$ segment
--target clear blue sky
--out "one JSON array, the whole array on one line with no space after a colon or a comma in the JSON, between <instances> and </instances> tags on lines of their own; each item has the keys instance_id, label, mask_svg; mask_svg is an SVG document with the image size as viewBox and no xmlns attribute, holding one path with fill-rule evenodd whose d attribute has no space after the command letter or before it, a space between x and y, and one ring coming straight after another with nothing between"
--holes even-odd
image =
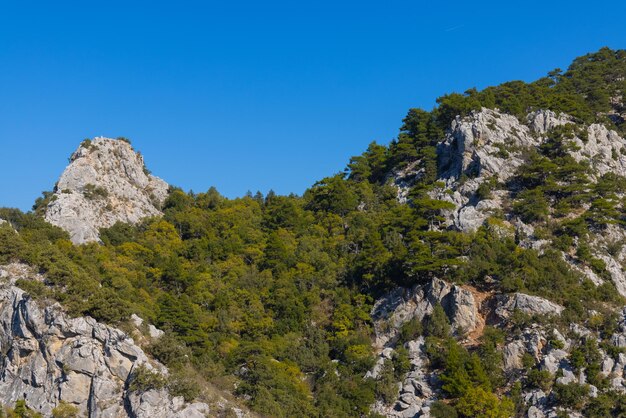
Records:
<instances>
[{"instance_id":1,"label":"clear blue sky","mask_svg":"<svg viewBox=\"0 0 626 418\"><path fill-rule=\"evenodd\" d=\"M573 57L605 47L626 48L626 4L576 1L475 2L465 1L430 2L392 1L241 2L185 1L170 2L0 1L0 205L28 209L42 190L50 190L81 139L96 136L127 136L145 156L149 169L172 184L199 192L214 186L229 198L255 190L301 193L316 180L342 170L350 157L363 151L371 140L387 143L396 135L401 120L410 107L432 108L436 97L448 92L484 87L513 79L534 80L555 67L566 67Z\"/></svg>"}]
</instances>

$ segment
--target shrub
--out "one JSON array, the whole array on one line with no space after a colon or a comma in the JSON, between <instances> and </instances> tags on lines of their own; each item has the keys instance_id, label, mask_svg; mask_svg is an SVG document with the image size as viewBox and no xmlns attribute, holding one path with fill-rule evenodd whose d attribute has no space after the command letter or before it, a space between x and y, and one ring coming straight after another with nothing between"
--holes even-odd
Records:
<instances>
[{"instance_id":1,"label":"shrub","mask_svg":"<svg viewBox=\"0 0 626 418\"><path fill-rule=\"evenodd\" d=\"M441 401L436 401L431 404L430 414L432 418L457 418L458 414L455 408L448 404Z\"/></svg>"},{"instance_id":2,"label":"shrub","mask_svg":"<svg viewBox=\"0 0 626 418\"><path fill-rule=\"evenodd\" d=\"M436 305L433 310L432 314L427 318L426 322L425 331L426 335L441 338L447 337L450 333L450 322L442 306L440 305Z\"/></svg>"},{"instance_id":3,"label":"shrub","mask_svg":"<svg viewBox=\"0 0 626 418\"><path fill-rule=\"evenodd\" d=\"M395 376L399 380L403 378L405 374L409 372L411 368L411 365L408 354L408 350L402 346L399 346L393 354L392 359Z\"/></svg>"},{"instance_id":4,"label":"shrub","mask_svg":"<svg viewBox=\"0 0 626 418\"><path fill-rule=\"evenodd\" d=\"M108 197L108 191L104 188L100 186L97 186L93 184L86 184L83 188L83 195L89 200L93 200Z\"/></svg>"},{"instance_id":5,"label":"shrub","mask_svg":"<svg viewBox=\"0 0 626 418\"><path fill-rule=\"evenodd\" d=\"M515 408L513 402L507 398L500 399L494 394L487 391L480 387L470 387L467 391L459 400L456 406L457 412L463 417L508 418L512 416Z\"/></svg>"},{"instance_id":6,"label":"shrub","mask_svg":"<svg viewBox=\"0 0 626 418\"><path fill-rule=\"evenodd\" d=\"M416 318L412 318L412 319L404 323L401 327L399 333L399 343L401 344L415 339L423 334L423 329L421 321Z\"/></svg>"},{"instance_id":7,"label":"shrub","mask_svg":"<svg viewBox=\"0 0 626 418\"><path fill-rule=\"evenodd\" d=\"M375 389L377 398L382 399L385 404L391 404L396 398L398 394L398 385L394 373L394 368L391 361L387 359L384 363L377 379Z\"/></svg>"},{"instance_id":8,"label":"shrub","mask_svg":"<svg viewBox=\"0 0 626 418\"><path fill-rule=\"evenodd\" d=\"M568 384L555 384L554 391L556 400L560 405L578 410L582 409L586 402L589 391L588 385L583 385L575 383Z\"/></svg>"},{"instance_id":9,"label":"shrub","mask_svg":"<svg viewBox=\"0 0 626 418\"><path fill-rule=\"evenodd\" d=\"M143 392L155 389L163 389L166 385L165 377L161 373L148 369L145 364L142 364L137 366L133 372L129 386L129 390L132 392Z\"/></svg>"},{"instance_id":10,"label":"shrub","mask_svg":"<svg viewBox=\"0 0 626 418\"><path fill-rule=\"evenodd\" d=\"M15 407L13 409L8 411L8 416L12 418L42 418L42 415L36 412L29 408L24 400L21 399L16 401Z\"/></svg>"},{"instance_id":11,"label":"shrub","mask_svg":"<svg viewBox=\"0 0 626 418\"><path fill-rule=\"evenodd\" d=\"M527 384L532 387L534 387L547 391L551 386L553 381L553 377L548 370L543 370L533 369L528 373L527 378Z\"/></svg>"},{"instance_id":12,"label":"shrub","mask_svg":"<svg viewBox=\"0 0 626 418\"><path fill-rule=\"evenodd\" d=\"M61 401L59 405L52 410L52 418L78 418L79 411L77 407L73 405L63 401Z\"/></svg>"}]
</instances>

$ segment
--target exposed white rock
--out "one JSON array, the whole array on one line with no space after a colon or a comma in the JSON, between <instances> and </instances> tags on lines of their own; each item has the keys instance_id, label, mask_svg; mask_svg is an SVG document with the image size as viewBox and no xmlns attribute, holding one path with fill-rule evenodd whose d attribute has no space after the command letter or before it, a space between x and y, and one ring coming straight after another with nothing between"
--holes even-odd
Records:
<instances>
[{"instance_id":1,"label":"exposed white rock","mask_svg":"<svg viewBox=\"0 0 626 418\"><path fill-rule=\"evenodd\" d=\"M497 176L500 181L504 181L514 174L514 170L523 163L523 159L519 158L514 150L539 145L540 141L531 134L529 128L523 124L514 116L502 113L496 110L483 108L464 118L457 117L452 123L450 131L438 148L441 170L441 178L458 180L463 174L472 177L482 177Z\"/></svg>"},{"instance_id":2,"label":"exposed white rock","mask_svg":"<svg viewBox=\"0 0 626 418\"><path fill-rule=\"evenodd\" d=\"M566 358L567 358L568 354L566 351L560 349L556 349L550 351L544 358L541 367L544 370L546 370L553 374L555 374L558 369L562 366L561 362Z\"/></svg>"},{"instance_id":3,"label":"exposed white rock","mask_svg":"<svg viewBox=\"0 0 626 418\"><path fill-rule=\"evenodd\" d=\"M413 184L424 175L424 168L418 168L420 161L420 159L409 164L401 170L394 171L391 175L392 180L398 191L397 198L400 203L406 203L408 199L408 195Z\"/></svg>"},{"instance_id":4,"label":"exposed white rock","mask_svg":"<svg viewBox=\"0 0 626 418\"><path fill-rule=\"evenodd\" d=\"M380 299L375 303L372 313L376 335L375 347L380 351L389 344L395 344L400 327L405 323L413 319L421 320L426 316L432 313L433 308L438 304L442 306L449 318L453 329L462 329L468 332L475 328L479 320L478 309L473 294L468 290L460 286L451 284L436 278L426 284L409 289L399 288Z\"/></svg>"},{"instance_id":5,"label":"exposed white rock","mask_svg":"<svg viewBox=\"0 0 626 418\"><path fill-rule=\"evenodd\" d=\"M411 365L411 368L407 375L401 383L397 401L389 405L385 405L379 402L374 405L372 411L387 417L397 418L416 417L425 417L429 416L429 406L433 396L433 390L428 382L429 373L426 370L427 359L424 349L424 337L419 337L417 340L411 341L406 344Z\"/></svg>"},{"instance_id":6,"label":"exposed white rock","mask_svg":"<svg viewBox=\"0 0 626 418\"><path fill-rule=\"evenodd\" d=\"M617 225L608 225L605 230L600 233L594 234L592 245L594 252L594 256L602 260L606 265L606 269L610 276L613 283L618 291L622 296L626 296L626 272L623 267L626 260L626 231ZM592 278L588 271L587 277Z\"/></svg>"},{"instance_id":7,"label":"exposed white rock","mask_svg":"<svg viewBox=\"0 0 626 418\"><path fill-rule=\"evenodd\" d=\"M570 368L562 368L562 377L560 377L555 381L560 384L564 384L577 383L578 379L575 375Z\"/></svg>"},{"instance_id":8,"label":"exposed white rock","mask_svg":"<svg viewBox=\"0 0 626 418\"><path fill-rule=\"evenodd\" d=\"M510 295L497 295L498 305L495 310L495 312L501 319L508 319L515 310L519 310L530 315L560 315L565 308L546 299L537 296L533 296L521 293L515 293Z\"/></svg>"},{"instance_id":9,"label":"exposed white rock","mask_svg":"<svg viewBox=\"0 0 626 418\"><path fill-rule=\"evenodd\" d=\"M45 211L45 220L68 231L73 242L79 244L99 240L99 229L111 226L117 222L135 223L146 217L161 215L159 208L167 196L169 186L162 180L147 173L142 156L134 151L129 143L125 141L100 137L88 142L83 142L71 157L70 162L58 181L54 194Z\"/></svg>"},{"instance_id":10,"label":"exposed white rock","mask_svg":"<svg viewBox=\"0 0 626 418\"><path fill-rule=\"evenodd\" d=\"M164 335L164 331L160 330L151 324L147 324L147 331L149 336L153 339L157 339ZM142 318L137 315L133 313L130 318L131 321L136 328L141 331L143 327L145 322Z\"/></svg>"},{"instance_id":11,"label":"exposed white rock","mask_svg":"<svg viewBox=\"0 0 626 418\"><path fill-rule=\"evenodd\" d=\"M523 367L522 360L523 355L526 351L526 344L520 340L516 340L509 343L505 346L503 350L504 362L504 366L505 370L520 369Z\"/></svg>"},{"instance_id":12,"label":"exposed white rock","mask_svg":"<svg viewBox=\"0 0 626 418\"><path fill-rule=\"evenodd\" d=\"M604 125L596 124L592 124L587 129L587 138L582 139L577 136L572 140L573 144L579 149L571 151L571 155L578 161L589 161L592 169L593 177L598 177L610 172L622 176L626 176L626 155L623 154L626 149L626 140L620 137L618 133L612 130L607 129Z\"/></svg>"},{"instance_id":13,"label":"exposed white rock","mask_svg":"<svg viewBox=\"0 0 626 418\"><path fill-rule=\"evenodd\" d=\"M527 115L527 122L533 132L540 134L544 134L558 126L562 126L572 122L570 116L563 114L558 114L550 110L537 110Z\"/></svg>"},{"instance_id":14,"label":"exposed white rock","mask_svg":"<svg viewBox=\"0 0 626 418\"><path fill-rule=\"evenodd\" d=\"M155 327L154 325L150 324L148 326L148 333L151 338L156 339L157 339L163 336L165 332Z\"/></svg>"},{"instance_id":15,"label":"exposed white rock","mask_svg":"<svg viewBox=\"0 0 626 418\"><path fill-rule=\"evenodd\" d=\"M536 236L534 226L526 224L519 219L514 220L515 234L518 244L521 248L532 249L537 251L541 254L543 253L545 248L546 248L550 245L551 241L545 239L541 239Z\"/></svg>"},{"instance_id":16,"label":"exposed white rock","mask_svg":"<svg viewBox=\"0 0 626 418\"><path fill-rule=\"evenodd\" d=\"M552 331L552 334L553 338L560 342L563 346L563 348L567 351L571 347L572 343L564 337L558 329L554 328Z\"/></svg>"},{"instance_id":17,"label":"exposed white rock","mask_svg":"<svg viewBox=\"0 0 626 418\"><path fill-rule=\"evenodd\" d=\"M545 415L542 410L535 406L531 406L528 410L527 415L528 418L545 418Z\"/></svg>"},{"instance_id":18,"label":"exposed white rock","mask_svg":"<svg viewBox=\"0 0 626 418\"><path fill-rule=\"evenodd\" d=\"M494 200L483 200L478 202L475 206L467 205L458 210L454 215L454 223L460 231L467 232L474 231L484 224L485 220L492 215L492 212L502 207L501 204Z\"/></svg>"},{"instance_id":19,"label":"exposed white rock","mask_svg":"<svg viewBox=\"0 0 626 418\"><path fill-rule=\"evenodd\" d=\"M150 361L141 349L122 331L102 324L89 317L70 318L58 304L46 305L35 301L13 284L18 279L44 280L26 266L18 263L0 267L0 403L11 406L19 399L24 399L29 407L47 416L51 416L52 409L63 401L78 407L81 416L100 417L135 417L164 418L203 417L211 412L209 406L203 403L185 404L181 398L172 398L166 390L135 393L127 389L135 368L142 364L158 373L167 373L166 369L160 364Z\"/></svg>"},{"instance_id":20,"label":"exposed white rock","mask_svg":"<svg viewBox=\"0 0 626 418\"><path fill-rule=\"evenodd\" d=\"M144 320L140 317L137 315L133 313L130 318L130 319L134 326L138 328L142 326L144 322Z\"/></svg>"}]
</instances>

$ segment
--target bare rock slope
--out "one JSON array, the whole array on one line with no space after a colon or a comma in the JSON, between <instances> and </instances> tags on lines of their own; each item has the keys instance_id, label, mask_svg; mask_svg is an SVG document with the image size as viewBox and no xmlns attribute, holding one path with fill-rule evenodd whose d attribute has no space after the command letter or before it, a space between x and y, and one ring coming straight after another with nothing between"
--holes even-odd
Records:
<instances>
[{"instance_id":1,"label":"bare rock slope","mask_svg":"<svg viewBox=\"0 0 626 418\"><path fill-rule=\"evenodd\" d=\"M60 227L69 232L72 241L76 244L80 244L99 240L99 229L111 226L117 222L136 223L143 218L161 214L159 207L167 196L169 186L165 181L152 175L146 170L142 156L134 150L128 141L99 137L92 140L85 140L70 158L70 163L63 172L57 184L53 195L45 210L45 219L52 224Z\"/></svg>"},{"instance_id":2,"label":"bare rock slope","mask_svg":"<svg viewBox=\"0 0 626 418\"><path fill-rule=\"evenodd\" d=\"M100 323L89 317L70 318L58 304L44 306L30 298L27 294L15 285L16 279L31 280L43 280L42 276L35 273L26 265L15 263L0 267L0 404L13 405L17 400L24 399L29 407L47 417L52 416L52 410L63 402L78 408L79 416L100 417L198 418L220 415L222 411L215 410L204 403L186 404L182 397L172 397L166 389L134 388L131 384L138 369L142 368L150 373L167 374L167 369L158 363L150 360L128 335L120 330ZM248 416L238 409L230 409L239 417Z\"/></svg>"}]
</instances>

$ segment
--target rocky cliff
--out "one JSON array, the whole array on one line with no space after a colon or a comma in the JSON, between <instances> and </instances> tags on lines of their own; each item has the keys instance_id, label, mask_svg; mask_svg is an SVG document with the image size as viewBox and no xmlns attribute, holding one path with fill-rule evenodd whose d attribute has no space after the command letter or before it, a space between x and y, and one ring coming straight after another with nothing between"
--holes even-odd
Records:
<instances>
[{"instance_id":1,"label":"rocky cliff","mask_svg":"<svg viewBox=\"0 0 626 418\"><path fill-rule=\"evenodd\" d=\"M591 398L598 397L599 389L589 382L590 376L620 393L626 391L624 377L626 358L623 352L626 342L623 312L612 323L602 325L614 330L608 345L605 330L591 329L571 322L566 330L554 326L565 307L544 298L520 293L481 292L469 286L462 287L437 278L409 289L399 288L377 301L372 312L376 333L373 345L379 356L376 364L368 375L377 379L385 363L395 358L398 348L407 350L411 369L398 384L396 401L384 403L379 401L372 407L375 412L392 417L428 417L433 402L442 396L438 370L429 363L423 336L406 342L398 339L403 325L413 320L421 322L431 314L435 305L442 305L453 329L464 330L456 335L462 344L470 348L480 339L484 324L507 331L502 351L505 374L510 381L524 382L533 363L538 372L545 372L555 385L575 384L587 389ZM499 234L513 236L520 248L529 248L540 252L554 244L549 236L543 237L535 231L541 227L540 222L524 223L513 209L520 190L517 178L524 170L532 155L546 149L560 127L570 126L562 152L586 168L587 191L607 174L619 178L626 176L626 138L600 124L583 125L568 115L545 110L531 112L524 120L495 110L483 108L464 117L457 117L437 146L438 184L431 197L452 203L453 208L444 212L443 221L434 228L472 233L482 226L500 229ZM591 268L579 252L560 252L570 269L598 287L609 279L621 295L626 296L625 231L615 223L587 229L591 256L602 261L601 268ZM536 418L562 416L558 395L550 384L540 390L531 384L520 393L529 417ZM414 162L395 174L391 182L398 190L398 201L410 204L409 191L414 184L407 179L420 177L409 171L420 162ZM594 365L575 364L581 345L594 347ZM512 332L514 317L521 314L535 319L522 329ZM586 202L577 213L569 213L564 217L571 220L593 205ZM547 210L546 219L556 223L561 215ZM567 417L582 417L579 412L569 411ZM623 191L618 189L615 200L623 198ZM487 222L495 217L499 219L497 226ZM488 185L488 194L479 189ZM558 186L567 187L565 180Z\"/></svg>"},{"instance_id":2,"label":"rocky cliff","mask_svg":"<svg viewBox=\"0 0 626 418\"><path fill-rule=\"evenodd\" d=\"M217 408L201 403L186 404L182 397L172 397L165 388L132 385L138 373L167 376L167 368L149 359L141 348L125 333L117 329L100 323L88 317L70 318L58 303L47 304L43 301L35 301L15 285L16 279L42 281L44 277L36 273L29 266L14 263L0 267L0 404L13 406L17 400L25 400L29 407L47 417L52 415L53 409L62 404L74 406L81 416L100 417L200 418L222 414L228 402L222 400ZM244 412L236 408L231 410L237 416L245 416Z\"/></svg>"},{"instance_id":3,"label":"rocky cliff","mask_svg":"<svg viewBox=\"0 0 626 418\"><path fill-rule=\"evenodd\" d=\"M159 178L151 175L144 166L143 156L135 152L128 141L99 137L92 140L85 140L71 156L69 164L60 177L45 210L45 219L52 224L61 227L70 233L71 240L76 244L99 240L99 229L111 226L117 222L135 223L143 218L160 214L160 206L168 194L168 184Z\"/></svg>"}]
</instances>

